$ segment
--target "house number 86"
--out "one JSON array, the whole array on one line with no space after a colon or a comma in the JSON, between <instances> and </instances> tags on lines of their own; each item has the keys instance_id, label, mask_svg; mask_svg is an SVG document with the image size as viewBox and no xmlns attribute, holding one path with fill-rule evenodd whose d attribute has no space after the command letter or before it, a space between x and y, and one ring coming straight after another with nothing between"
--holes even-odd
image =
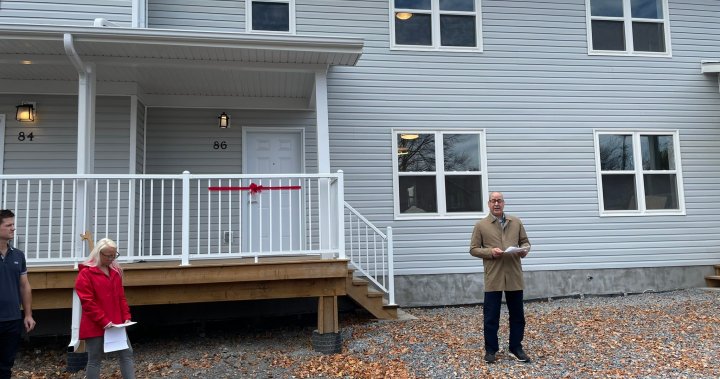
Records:
<instances>
[{"instance_id":1,"label":"house number 86","mask_svg":"<svg viewBox=\"0 0 720 379\"><path fill-rule=\"evenodd\" d=\"M216 141L214 141L213 148L214 149L216 150L220 149L224 150L227 149L227 145L226 141L220 141L222 142Z\"/></svg>"}]
</instances>

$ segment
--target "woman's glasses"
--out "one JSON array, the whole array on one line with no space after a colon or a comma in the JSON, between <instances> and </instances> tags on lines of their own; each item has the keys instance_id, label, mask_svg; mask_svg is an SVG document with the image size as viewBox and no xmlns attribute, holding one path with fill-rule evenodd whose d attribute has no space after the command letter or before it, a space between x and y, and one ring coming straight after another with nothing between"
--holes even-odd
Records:
<instances>
[{"instance_id":1,"label":"woman's glasses","mask_svg":"<svg viewBox=\"0 0 720 379\"><path fill-rule=\"evenodd\" d=\"M108 259L114 259L118 258L120 254L119 253L111 254L107 254L101 253L99 254Z\"/></svg>"}]
</instances>

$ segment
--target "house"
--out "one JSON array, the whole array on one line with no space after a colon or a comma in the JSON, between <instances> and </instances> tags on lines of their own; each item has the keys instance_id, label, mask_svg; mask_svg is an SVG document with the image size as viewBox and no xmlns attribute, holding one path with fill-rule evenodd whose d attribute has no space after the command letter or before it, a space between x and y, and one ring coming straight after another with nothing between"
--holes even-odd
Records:
<instances>
[{"instance_id":1,"label":"house","mask_svg":"<svg viewBox=\"0 0 720 379\"><path fill-rule=\"evenodd\" d=\"M720 88L720 44L717 40L720 3L708 0L553 0L542 2L474 0L258 0L182 2L155 0L106 0L95 4L0 0L0 117L4 206L36 203L57 192L63 178L79 187L66 194L64 213L27 204L28 221L19 221L19 241L38 251L37 262L56 257L43 239L48 231L44 218L71 219L63 229L48 232L66 236L66 260L79 256L75 235L86 226L119 235L126 247L145 260L185 254L219 254L234 247L246 254L308 251L338 257L352 256L352 247L381 239L382 261L378 278L394 274L394 302L402 306L463 304L482 302L482 262L468 255L469 236L476 220L487 214L487 192L504 191L508 212L523 218L534 249L524 262L527 298L653 291L699 286L720 260ZM38 200L40 184L22 181L54 176L53 188ZM365 248L353 261L371 263L373 249ZM34 115L34 122L17 122L21 112ZM359 223L337 220L352 213Z\"/></svg>"}]
</instances>

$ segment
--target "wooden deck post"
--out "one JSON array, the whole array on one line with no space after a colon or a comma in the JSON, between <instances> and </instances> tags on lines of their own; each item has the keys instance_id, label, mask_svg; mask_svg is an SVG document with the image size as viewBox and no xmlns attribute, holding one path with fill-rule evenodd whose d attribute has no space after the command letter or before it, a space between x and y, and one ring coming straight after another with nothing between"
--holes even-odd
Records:
<instances>
[{"instance_id":1,"label":"wooden deck post","mask_svg":"<svg viewBox=\"0 0 720 379\"><path fill-rule=\"evenodd\" d=\"M318 334L335 333L339 332L338 319L338 315L337 296L323 296L319 297L318 312Z\"/></svg>"},{"instance_id":2,"label":"wooden deck post","mask_svg":"<svg viewBox=\"0 0 720 379\"><path fill-rule=\"evenodd\" d=\"M318 298L318 329L313 332L312 341L313 348L317 351L327 354L341 353L341 336L339 332L337 296L322 296Z\"/></svg>"}]
</instances>

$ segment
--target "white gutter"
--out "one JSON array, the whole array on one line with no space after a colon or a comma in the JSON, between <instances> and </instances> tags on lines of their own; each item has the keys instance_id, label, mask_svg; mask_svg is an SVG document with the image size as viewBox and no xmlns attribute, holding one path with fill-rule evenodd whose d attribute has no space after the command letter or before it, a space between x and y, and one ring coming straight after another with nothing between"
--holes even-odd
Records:
<instances>
[{"instance_id":1,"label":"white gutter","mask_svg":"<svg viewBox=\"0 0 720 379\"><path fill-rule=\"evenodd\" d=\"M95 113L96 82L94 66L83 62L75 48L73 35L69 33L63 33L63 45L66 54L78 73L78 127L77 150L77 174L92 174L94 170L94 147ZM76 207L74 217L75 221L74 230L78 232L86 230L86 222L87 218L85 205L87 190L87 182L78 182L75 197ZM76 351L80 345L79 332L81 309L81 305L77 294L73 291L71 331L71 340L68 347L68 351ZM78 262L84 254L82 244L78 243L74 253ZM75 235L72 240L76 240Z\"/></svg>"}]
</instances>

